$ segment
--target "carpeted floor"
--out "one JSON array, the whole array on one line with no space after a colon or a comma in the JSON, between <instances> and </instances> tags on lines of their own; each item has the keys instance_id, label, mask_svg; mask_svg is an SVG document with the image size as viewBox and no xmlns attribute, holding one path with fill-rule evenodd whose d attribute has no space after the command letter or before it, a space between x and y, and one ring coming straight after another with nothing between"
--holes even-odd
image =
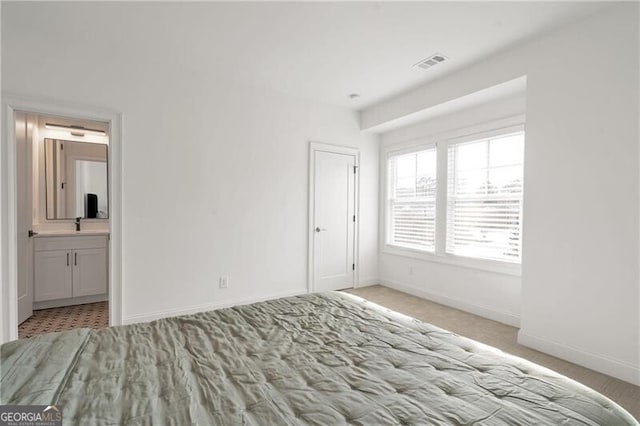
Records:
<instances>
[{"instance_id":1,"label":"carpeted floor","mask_svg":"<svg viewBox=\"0 0 640 426\"><path fill-rule=\"evenodd\" d=\"M629 411L636 419L640 419L640 387L631 384L523 346L517 343L517 328L513 327L442 305L382 286L370 286L346 291L359 296L380 305L489 345L500 349L511 354L516 355L553 370L584 384L608 397Z\"/></svg>"},{"instance_id":2,"label":"carpeted floor","mask_svg":"<svg viewBox=\"0 0 640 426\"><path fill-rule=\"evenodd\" d=\"M28 319L19 326L19 338L28 338L36 335L79 328L103 328L108 326L109 321L108 302L94 303L39 310L33 312L33 316Z\"/></svg>"}]
</instances>

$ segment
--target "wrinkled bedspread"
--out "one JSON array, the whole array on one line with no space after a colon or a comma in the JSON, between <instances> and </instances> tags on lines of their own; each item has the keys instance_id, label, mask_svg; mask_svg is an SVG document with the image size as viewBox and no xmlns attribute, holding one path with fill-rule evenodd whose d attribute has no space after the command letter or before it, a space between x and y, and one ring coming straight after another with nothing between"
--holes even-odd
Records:
<instances>
[{"instance_id":1,"label":"wrinkled bedspread","mask_svg":"<svg viewBox=\"0 0 640 426\"><path fill-rule=\"evenodd\" d=\"M63 408L64 424L223 425L363 424L460 425L619 425L638 424L627 412L602 395L552 371L436 327L392 312L357 297L340 293L324 293L281 299L144 323L98 330L85 329L50 334L2 345L0 404L55 404Z\"/></svg>"}]
</instances>

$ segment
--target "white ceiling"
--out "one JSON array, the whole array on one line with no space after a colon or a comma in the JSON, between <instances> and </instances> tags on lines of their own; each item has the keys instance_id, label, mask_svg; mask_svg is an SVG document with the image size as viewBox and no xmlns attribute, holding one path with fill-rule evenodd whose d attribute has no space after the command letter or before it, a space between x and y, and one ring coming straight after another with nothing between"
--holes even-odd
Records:
<instances>
[{"instance_id":1,"label":"white ceiling","mask_svg":"<svg viewBox=\"0 0 640 426\"><path fill-rule=\"evenodd\" d=\"M11 28L11 21L31 26L33 37L48 37L54 35L62 40L61 53L78 38L95 40L95 52L81 52L91 61L91 55L109 55L118 63L141 66L173 67L181 72L207 73L213 78L240 80L250 85L265 86L297 96L351 108L359 109L438 77L527 39L587 16L607 7L606 3L582 2L446 2L402 3L398 2L354 3L102 3L40 3L36 6L3 3L3 38ZM436 52L449 57L449 61L425 71L413 66L416 62ZM362 96L356 101L349 100L347 95L354 92Z\"/></svg>"}]
</instances>

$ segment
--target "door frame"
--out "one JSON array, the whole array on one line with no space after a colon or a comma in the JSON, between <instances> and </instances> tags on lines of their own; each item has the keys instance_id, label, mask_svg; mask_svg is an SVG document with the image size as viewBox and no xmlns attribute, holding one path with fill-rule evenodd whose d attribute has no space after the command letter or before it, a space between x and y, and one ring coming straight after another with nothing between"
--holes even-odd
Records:
<instances>
[{"instance_id":1,"label":"door frame","mask_svg":"<svg viewBox=\"0 0 640 426\"><path fill-rule=\"evenodd\" d=\"M355 265L353 283L352 289L356 287L359 280L359 238L360 216L359 204L360 184L360 152L358 148L311 141L309 144L309 177L308 200L308 263L307 292L311 294L314 290L314 272L315 268L314 257L314 232L313 225L315 221L315 153L318 152L353 155L355 159L355 163L356 170L354 184L354 208L356 219L354 230L354 234L353 257Z\"/></svg>"},{"instance_id":2,"label":"door frame","mask_svg":"<svg viewBox=\"0 0 640 426\"><path fill-rule=\"evenodd\" d=\"M0 343L18 339L17 284L17 222L15 118L14 114L16 110L37 114L54 115L106 122L109 126L108 175L110 237L109 252L109 325L122 325L122 140L122 113L111 110L56 100L25 96L2 92L2 143L0 147L0 238L1 242L0 255L1 280L0 285Z\"/></svg>"}]
</instances>

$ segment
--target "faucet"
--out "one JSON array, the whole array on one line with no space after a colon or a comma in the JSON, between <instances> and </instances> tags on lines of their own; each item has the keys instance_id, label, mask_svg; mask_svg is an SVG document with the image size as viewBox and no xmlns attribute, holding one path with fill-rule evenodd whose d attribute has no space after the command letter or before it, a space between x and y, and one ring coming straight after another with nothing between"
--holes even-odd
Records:
<instances>
[{"instance_id":1,"label":"faucet","mask_svg":"<svg viewBox=\"0 0 640 426\"><path fill-rule=\"evenodd\" d=\"M81 217L76 217L75 223L76 227L76 231L80 231L81 229Z\"/></svg>"}]
</instances>

